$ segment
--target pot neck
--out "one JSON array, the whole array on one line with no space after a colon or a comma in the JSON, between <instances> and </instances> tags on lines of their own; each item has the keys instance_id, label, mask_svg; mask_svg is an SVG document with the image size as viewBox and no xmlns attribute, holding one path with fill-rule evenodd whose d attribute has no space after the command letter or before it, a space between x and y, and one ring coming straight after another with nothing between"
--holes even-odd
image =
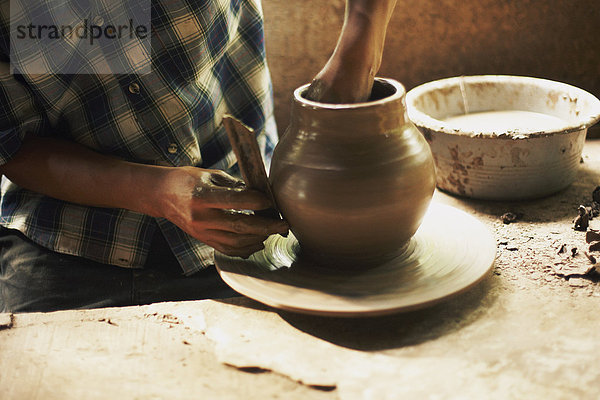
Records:
<instances>
[{"instance_id":1,"label":"pot neck","mask_svg":"<svg viewBox=\"0 0 600 400\"><path fill-rule=\"evenodd\" d=\"M405 89L400 83L389 79L378 78L375 83L380 88L385 85L385 89L392 92L387 96L376 100L361 103L347 104L334 104L322 103L306 100L302 95L309 86L305 85L295 90L292 110L291 123L299 128L334 135L346 136L355 134L360 136L383 134L403 126L408 120L405 101Z\"/></svg>"}]
</instances>

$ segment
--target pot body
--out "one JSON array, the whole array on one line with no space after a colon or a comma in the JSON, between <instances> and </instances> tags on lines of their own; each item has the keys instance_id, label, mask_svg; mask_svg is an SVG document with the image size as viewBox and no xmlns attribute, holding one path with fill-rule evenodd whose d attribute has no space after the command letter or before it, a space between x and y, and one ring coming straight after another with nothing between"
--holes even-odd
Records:
<instances>
[{"instance_id":1,"label":"pot body","mask_svg":"<svg viewBox=\"0 0 600 400\"><path fill-rule=\"evenodd\" d=\"M432 156L428 144L406 115L404 87L396 81L378 78L375 82L371 101L354 104L328 104L309 101L302 96L308 85L298 88L294 94L291 123L275 149L270 172L270 180L278 207L300 243L303 254L323 263L351 267L378 264L399 254L418 228L431 200L435 185L435 174Z\"/></svg>"}]
</instances>

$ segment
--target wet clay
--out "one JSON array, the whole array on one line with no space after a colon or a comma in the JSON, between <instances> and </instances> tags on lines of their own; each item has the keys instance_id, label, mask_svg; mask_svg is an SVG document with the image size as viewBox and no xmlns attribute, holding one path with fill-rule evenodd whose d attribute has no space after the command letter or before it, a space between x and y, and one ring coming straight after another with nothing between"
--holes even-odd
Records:
<instances>
[{"instance_id":1,"label":"wet clay","mask_svg":"<svg viewBox=\"0 0 600 400\"><path fill-rule=\"evenodd\" d=\"M291 123L275 150L271 165L270 180L279 209L300 243L302 254L320 263L350 268L376 265L397 255L417 230L428 207L435 185L435 175L432 155L424 138L407 118L404 103L405 90L401 84L392 80L378 78L375 82L372 97L378 99L362 103L346 104L326 104L307 100L302 96L308 85L295 90Z\"/></svg>"}]
</instances>

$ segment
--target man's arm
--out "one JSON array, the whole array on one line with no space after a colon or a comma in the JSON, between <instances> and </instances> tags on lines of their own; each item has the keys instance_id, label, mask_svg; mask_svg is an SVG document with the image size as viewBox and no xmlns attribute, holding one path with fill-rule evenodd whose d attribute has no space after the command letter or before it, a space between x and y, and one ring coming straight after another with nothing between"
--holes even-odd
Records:
<instances>
[{"instance_id":1,"label":"man's arm","mask_svg":"<svg viewBox=\"0 0 600 400\"><path fill-rule=\"evenodd\" d=\"M79 144L51 138L32 137L26 140L21 148L12 159L0 167L0 172L21 187L63 200L84 205L127 209L170 220L191 235L221 252L236 256L247 256L263 247L262 242L270 234L287 232L288 227L284 222L230 212L225 210L258 210L270 207L270 201L261 193L245 189L242 182L221 171L187 167L160 167L127 162L97 153Z\"/></svg>"},{"instance_id":2,"label":"man's arm","mask_svg":"<svg viewBox=\"0 0 600 400\"><path fill-rule=\"evenodd\" d=\"M374 78L380 67L383 51L387 27L397 0L346 0L346 8L343 27L334 52L323 69L319 72L313 81L306 96L310 99L323 102L336 103L353 103L367 100L370 94Z\"/></svg>"}]
</instances>

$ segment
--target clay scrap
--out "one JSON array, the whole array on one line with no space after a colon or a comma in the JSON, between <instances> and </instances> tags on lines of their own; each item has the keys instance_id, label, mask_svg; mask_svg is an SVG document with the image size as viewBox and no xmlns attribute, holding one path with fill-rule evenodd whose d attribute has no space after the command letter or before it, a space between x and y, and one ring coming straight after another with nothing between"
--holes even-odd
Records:
<instances>
[{"instance_id":1,"label":"clay scrap","mask_svg":"<svg viewBox=\"0 0 600 400\"><path fill-rule=\"evenodd\" d=\"M600 186L597 186L592 193L592 198L593 202L594 202L600 205Z\"/></svg>"},{"instance_id":2,"label":"clay scrap","mask_svg":"<svg viewBox=\"0 0 600 400\"><path fill-rule=\"evenodd\" d=\"M585 242L590 246L583 252L591 266L566 268L559 266L564 263L556 263L554 269L556 274L567 277L574 277L576 276L590 278L596 278L600 277L600 269L596 264L598 259L597 258L600 254L592 254L595 252L600 252L600 231L589 228L589 221L600 214L600 186L597 186L592 192L592 201L590 205L580 205L578 208L578 215L573 221L573 230L586 232L585 238ZM567 247L564 243L559 249L557 254L561 254L567 252ZM571 248L573 258L578 254L576 248Z\"/></svg>"},{"instance_id":3,"label":"clay scrap","mask_svg":"<svg viewBox=\"0 0 600 400\"><path fill-rule=\"evenodd\" d=\"M590 218L591 219L592 219L599 216L600 214L600 186L597 186L592 192L592 200L590 205L585 207L587 208L586 209Z\"/></svg>"},{"instance_id":4,"label":"clay scrap","mask_svg":"<svg viewBox=\"0 0 600 400\"><path fill-rule=\"evenodd\" d=\"M600 241L600 231L592 230L588 230L586 233L586 243L591 243L595 242Z\"/></svg>"},{"instance_id":5,"label":"clay scrap","mask_svg":"<svg viewBox=\"0 0 600 400\"><path fill-rule=\"evenodd\" d=\"M500 217L500 218L504 224L508 224L519 221L523 216L523 213L507 212Z\"/></svg>"},{"instance_id":6,"label":"clay scrap","mask_svg":"<svg viewBox=\"0 0 600 400\"><path fill-rule=\"evenodd\" d=\"M586 235L585 239L587 244L589 244L588 250L589 252L600 251L600 231L590 229L586 231ZM599 186L597 189L600 188Z\"/></svg>"},{"instance_id":7,"label":"clay scrap","mask_svg":"<svg viewBox=\"0 0 600 400\"><path fill-rule=\"evenodd\" d=\"M586 251L585 254L588 259L589 260L591 264L596 264L597 260L596 260L595 256Z\"/></svg>"},{"instance_id":8,"label":"clay scrap","mask_svg":"<svg viewBox=\"0 0 600 400\"><path fill-rule=\"evenodd\" d=\"M558 262L551 266L554 275L560 276L570 280L574 278L594 279L599 275L598 269L596 265L587 266L575 265L567 265L562 262Z\"/></svg>"},{"instance_id":9,"label":"clay scrap","mask_svg":"<svg viewBox=\"0 0 600 400\"><path fill-rule=\"evenodd\" d=\"M588 205L580 205L578 208L578 216L573 220L574 224L573 228L576 230L583 231L585 232L589 226L589 221L596 217L600 216L600 186L597 186L592 192L592 202Z\"/></svg>"},{"instance_id":10,"label":"clay scrap","mask_svg":"<svg viewBox=\"0 0 600 400\"><path fill-rule=\"evenodd\" d=\"M0 330L3 330L12 328L14 321L14 317L12 313L0 313Z\"/></svg>"},{"instance_id":11,"label":"clay scrap","mask_svg":"<svg viewBox=\"0 0 600 400\"><path fill-rule=\"evenodd\" d=\"M600 277L600 265L597 265L597 258L600 254L595 255L591 252L600 250L600 240L595 242L595 239L600 239L600 232L592 230L586 232L586 243L592 242L589 249L583 250L580 252L578 248L574 246L569 246L565 243L559 245L556 255L562 255L562 259L554 263L551 267L553 271L554 275L561 276L569 280L570 285L572 279L579 278L597 281ZM587 265L580 262L574 262L581 252L586 257L589 262Z\"/></svg>"},{"instance_id":12,"label":"clay scrap","mask_svg":"<svg viewBox=\"0 0 600 400\"><path fill-rule=\"evenodd\" d=\"M578 215L574 220L574 225L573 229L584 232L588 230L590 217L588 211L586 207L582 205L580 205L578 209Z\"/></svg>"}]
</instances>

